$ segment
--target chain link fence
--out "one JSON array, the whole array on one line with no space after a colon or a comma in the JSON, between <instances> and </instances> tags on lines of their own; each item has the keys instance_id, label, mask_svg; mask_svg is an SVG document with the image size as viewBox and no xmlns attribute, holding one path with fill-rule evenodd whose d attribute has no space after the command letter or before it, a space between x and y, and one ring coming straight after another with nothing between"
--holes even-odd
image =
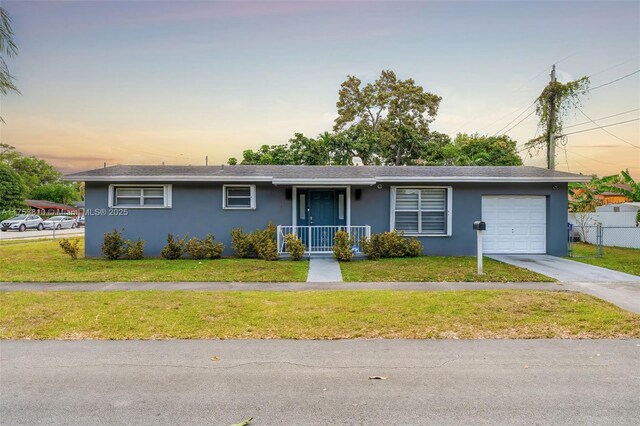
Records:
<instances>
[{"instance_id":1,"label":"chain link fence","mask_svg":"<svg viewBox=\"0 0 640 426\"><path fill-rule=\"evenodd\" d=\"M594 225L581 225L569 224L568 231L568 240L569 256L574 257L601 257L608 247L616 247L640 249L640 226L604 226L598 223Z\"/></svg>"}]
</instances>

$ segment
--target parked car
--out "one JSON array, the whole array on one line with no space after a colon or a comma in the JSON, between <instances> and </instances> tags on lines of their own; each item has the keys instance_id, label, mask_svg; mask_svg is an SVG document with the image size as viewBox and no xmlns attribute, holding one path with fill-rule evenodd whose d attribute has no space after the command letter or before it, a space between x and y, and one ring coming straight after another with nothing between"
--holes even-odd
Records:
<instances>
[{"instance_id":1,"label":"parked car","mask_svg":"<svg viewBox=\"0 0 640 426\"><path fill-rule=\"evenodd\" d=\"M85 226L85 216L83 215L84 216L79 216L76 221L78 227Z\"/></svg>"},{"instance_id":2,"label":"parked car","mask_svg":"<svg viewBox=\"0 0 640 426\"><path fill-rule=\"evenodd\" d=\"M74 217L68 216L54 216L42 222L45 229L57 229L55 230L64 229L74 229L77 225Z\"/></svg>"},{"instance_id":3,"label":"parked car","mask_svg":"<svg viewBox=\"0 0 640 426\"><path fill-rule=\"evenodd\" d=\"M16 230L22 232L28 229L36 229L40 231L44 228L43 224L43 220L40 216L36 215L18 215L14 217L0 222L0 230L4 232L8 230Z\"/></svg>"}]
</instances>

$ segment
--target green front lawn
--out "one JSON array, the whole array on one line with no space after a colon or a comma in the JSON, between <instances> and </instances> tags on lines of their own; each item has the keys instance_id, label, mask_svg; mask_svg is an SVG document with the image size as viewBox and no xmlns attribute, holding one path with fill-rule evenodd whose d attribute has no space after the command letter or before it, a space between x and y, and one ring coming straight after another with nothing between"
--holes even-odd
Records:
<instances>
[{"instance_id":1,"label":"green front lawn","mask_svg":"<svg viewBox=\"0 0 640 426\"><path fill-rule=\"evenodd\" d=\"M39 241L35 242L5 245L0 245L0 281L13 282L132 282L149 281L170 282L174 281L245 282L295 282L306 281L308 269L308 262L277 261L272 262L255 259L230 259L202 260L183 259L177 260L154 259L109 261L102 259L90 259L80 258L74 261L60 249L57 241ZM84 252L84 240L81 239L81 252Z\"/></svg>"},{"instance_id":2,"label":"green front lawn","mask_svg":"<svg viewBox=\"0 0 640 426\"><path fill-rule=\"evenodd\" d=\"M570 259L576 261L611 269L635 275L640 275L640 249L613 247L605 246L603 249L603 256L600 258L589 258L571 257ZM595 245L580 243L574 243L574 254L577 256L593 256L595 253Z\"/></svg>"},{"instance_id":3,"label":"green front lawn","mask_svg":"<svg viewBox=\"0 0 640 426\"><path fill-rule=\"evenodd\" d=\"M373 290L367 291L245 292L155 291L77 292L0 292L0 338L5 339L244 339L254 338L321 339L380 338L439 339L462 338L640 338L640 317L594 297L577 293L512 290L488 290L426 292Z\"/></svg>"},{"instance_id":4,"label":"green front lawn","mask_svg":"<svg viewBox=\"0 0 640 426\"><path fill-rule=\"evenodd\" d=\"M363 260L341 263L341 267L344 281L395 282L526 282L556 281L554 279L525 269L486 258L484 260L484 275L477 275L477 265L475 257L459 257L425 256L424 257L412 258L381 259L377 261Z\"/></svg>"}]
</instances>

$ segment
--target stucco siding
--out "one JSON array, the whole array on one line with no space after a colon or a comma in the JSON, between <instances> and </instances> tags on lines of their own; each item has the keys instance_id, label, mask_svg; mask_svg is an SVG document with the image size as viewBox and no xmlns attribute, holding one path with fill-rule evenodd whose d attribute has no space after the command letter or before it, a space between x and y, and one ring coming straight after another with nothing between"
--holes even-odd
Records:
<instances>
[{"instance_id":1,"label":"stucco siding","mask_svg":"<svg viewBox=\"0 0 640 426\"><path fill-rule=\"evenodd\" d=\"M271 220L274 224L290 225L292 221L292 200L286 200L285 186L275 186L270 183L256 185L256 210L222 210L222 184L212 183L173 183L172 194L173 201L171 209L129 209L126 216L86 215L86 255L90 257L100 256L103 234L114 229L124 229L124 237L130 239L142 238L146 241L145 256L157 256L166 242L167 233L203 237L208 233L214 233L216 240L225 243L225 255L232 254L230 244L230 229L242 226L247 232L263 227ZM566 255L567 199L567 183L526 183L474 183L454 184L430 182L428 186L452 186L452 236L421 237L426 254L441 255L475 255L476 234L472 229L472 221L481 219L481 201L483 195L544 195L547 201L547 253L560 256ZM388 231L390 224L390 212L391 186L413 186L384 183L380 189L375 186L351 186L351 225L371 225L373 233ZM86 187L86 208L90 213L102 208L108 210L108 184L87 182ZM357 201L355 195L356 189L361 189L361 198Z\"/></svg>"},{"instance_id":2,"label":"stucco siding","mask_svg":"<svg viewBox=\"0 0 640 426\"><path fill-rule=\"evenodd\" d=\"M222 184L200 183L172 183L172 209L128 209L127 216L89 215L103 208L108 211L108 184L86 183L86 242L85 255L89 257L101 256L101 245L104 233L117 229L124 229L124 237L133 240L139 238L146 240L145 256L158 256L165 244L168 233L181 236L187 234L201 238L205 237L207 233L213 233L217 241L223 242L225 246L224 255L231 255L230 230L236 227L243 227L246 232L265 227L270 220L275 224L291 224L291 201L285 199L285 189L268 184L256 184L256 210L223 210L222 205Z\"/></svg>"}]
</instances>

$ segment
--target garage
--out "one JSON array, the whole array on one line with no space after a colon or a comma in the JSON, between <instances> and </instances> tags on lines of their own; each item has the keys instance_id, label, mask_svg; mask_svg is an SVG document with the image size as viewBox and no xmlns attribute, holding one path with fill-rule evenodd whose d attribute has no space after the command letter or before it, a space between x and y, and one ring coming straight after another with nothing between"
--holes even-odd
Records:
<instances>
[{"instance_id":1,"label":"garage","mask_svg":"<svg viewBox=\"0 0 640 426\"><path fill-rule=\"evenodd\" d=\"M482 220L486 222L487 227L483 237L483 247L485 252L489 254L510 254L519 253L542 254L546 253L546 196L482 196Z\"/></svg>"}]
</instances>

